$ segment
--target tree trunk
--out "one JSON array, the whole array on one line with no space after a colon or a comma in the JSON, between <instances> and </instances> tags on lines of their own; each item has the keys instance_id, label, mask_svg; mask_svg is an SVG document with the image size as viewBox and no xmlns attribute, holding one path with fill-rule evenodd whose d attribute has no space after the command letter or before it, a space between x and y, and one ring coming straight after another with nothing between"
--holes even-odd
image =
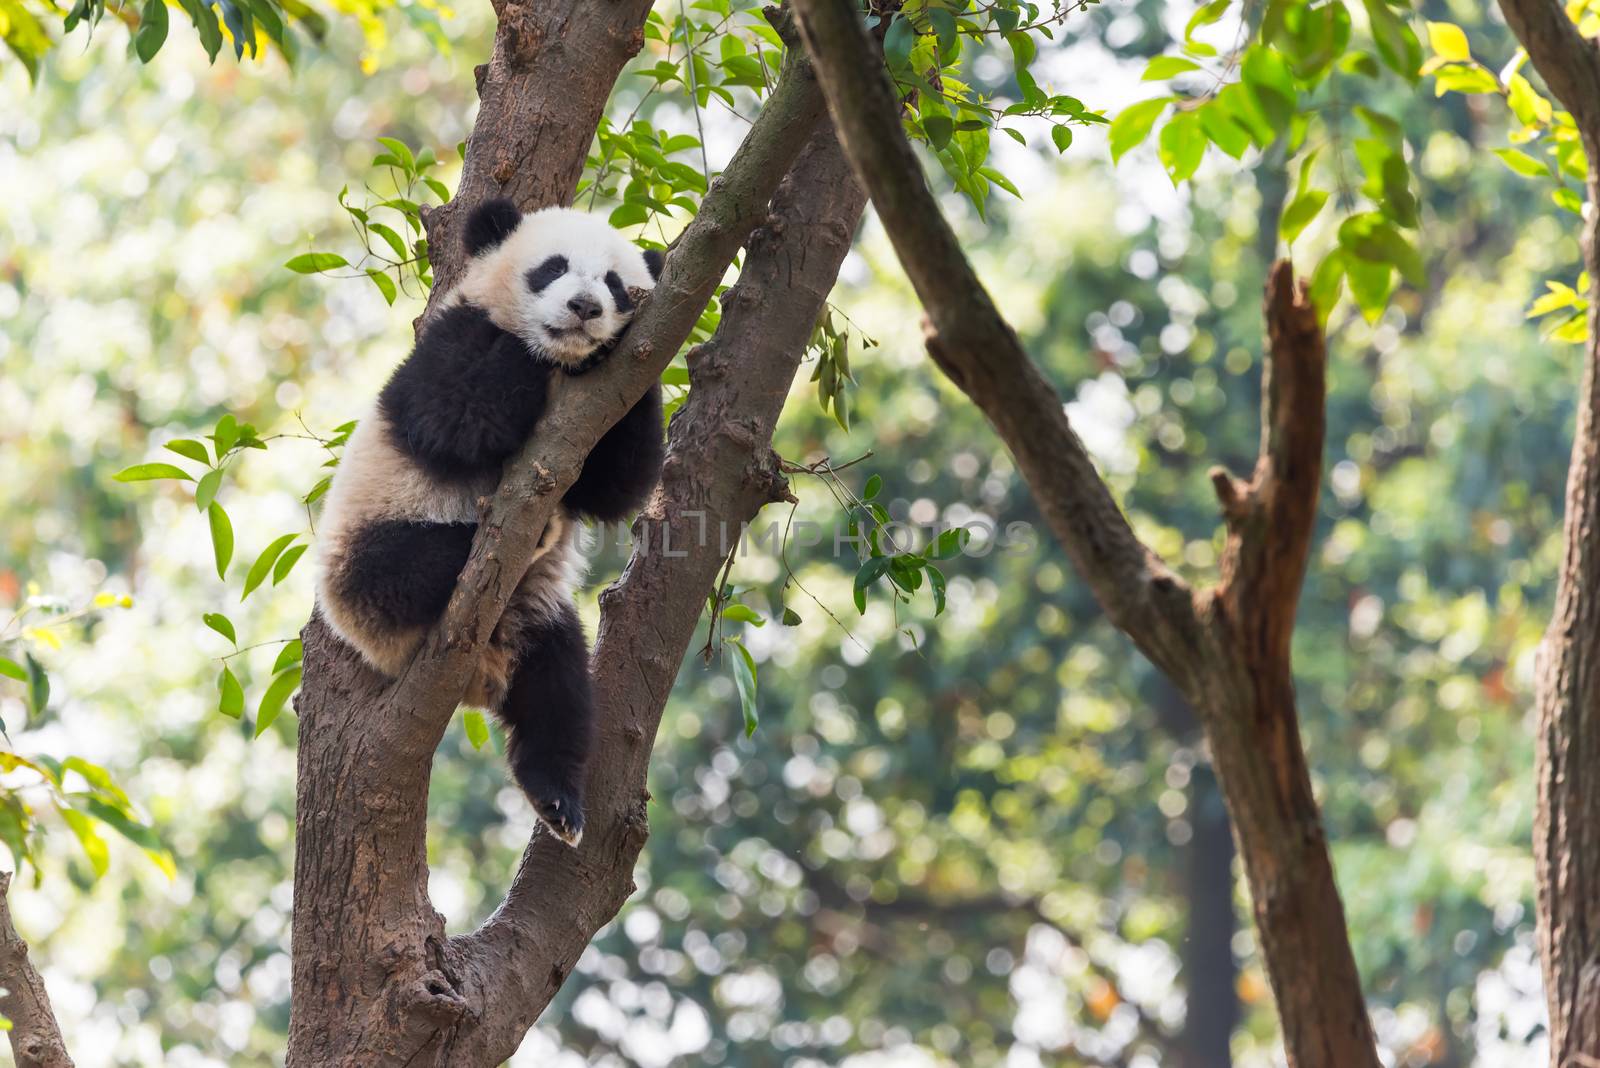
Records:
<instances>
[{"instance_id":1,"label":"tree trunk","mask_svg":"<svg viewBox=\"0 0 1600 1068\"><path fill-rule=\"evenodd\" d=\"M1549 1014L1553 1068L1586 1068L1600 1064L1600 54L1594 41L1583 38L1561 4L1551 0L1501 0L1500 7L1545 83L1572 114L1586 149L1589 169L1583 248L1590 281L1587 344L1565 500L1564 551L1553 616L1539 652L1536 682L1536 766L1537 802L1534 832L1539 938Z\"/></svg>"},{"instance_id":2,"label":"tree trunk","mask_svg":"<svg viewBox=\"0 0 1600 1068\"><path fill-rule=\"evenodd\" d=\"M612 918L633 890L632 873L647 833L646 769L659 718L710 588L742 524L787 491L769 438L864 204L825 122L821 99L802 54L792 49L776 87L728 168L712 184L695 219L673 247L658 285L608 362L580 379L566 380L528 446L508 464L448 609L401 680L375 677L315 616L305 631L305 681L297 703L300 719L290 1068L390 1065L412 1068L488 1068L510 1057L598 929ZM587 790L587 834L576 849L536 832L501 908L475 933L450 938L427 896L425 817L431 757L463 688L466 667L493 626L553 507L599 436L637 399L676 353L735 253L748 240L748 252L714 338L690 355L690 396L673 420L661 487L634 528L635 550L622 578L601 596L602 618L594 665L599 736ZM524 115L551 116L526 102L566 91L602 98L626 53L612 12L571 4L531 14L506 4L466 168L477 196L515 189L524 208L570 195L570 188L516 180L517 166L575 178L593 132L523 130L505 144L489 134ZM491 92L494 79L542 69L559 81L574 69L540 55L598 39L601 56L576 89L524 77L517 96ZM530 153L486 188L472 154ZM441 279L456 250L435 240ZM452 232L449 216L429 218L430 236ZM706 530L729 532L726 544L699 537Z\"/></svg>"},{"instance_id":3,"label":"tree trunk","mask_svg":"<svg viewBox=\"0 0 1600 1068\"><path fill-rule=\"evenodd\" d=\"M1179 1042L1181 1068L1231 1068L1231 1036L1239 1021L1238 972L1232 940L1237 929L1232 862L1235 855L1228 818L1214 773L1207 764L1193 767L1188 792L1188 812L1193 834L1184 856L1184 883L1188 908L1186 932L1181 955L1186 994L1186 1016Z\"/></svg>"}]
</instances>

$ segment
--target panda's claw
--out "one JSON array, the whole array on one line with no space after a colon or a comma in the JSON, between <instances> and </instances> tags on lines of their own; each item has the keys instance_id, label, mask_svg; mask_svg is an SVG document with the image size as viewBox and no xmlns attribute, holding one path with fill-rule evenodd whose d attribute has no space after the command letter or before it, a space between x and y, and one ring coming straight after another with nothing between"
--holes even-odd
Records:
<instances>
[{"instance_id":1,"label":"panda's claw","mask_svg":"<svg viewBox=\"0 0 1600 1068\"><path fill-rule=\"evenodd\" d=\"M552 789L542 792L543 796L530 797L536 815L542 824L554 835L569 846L576 846L581 842L584 826L582 807L573 794Z\"/></svg>"}]
</instances>

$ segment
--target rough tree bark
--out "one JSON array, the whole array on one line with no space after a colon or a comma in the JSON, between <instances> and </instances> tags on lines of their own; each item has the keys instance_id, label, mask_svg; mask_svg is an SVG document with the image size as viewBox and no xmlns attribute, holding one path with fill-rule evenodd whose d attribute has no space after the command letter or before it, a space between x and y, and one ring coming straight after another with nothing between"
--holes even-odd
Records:
<instances>
[{"instance_id":1,"label":"rough tree bark","mask_svg":"<svg viewBox=\"0 0 1600 1068\"><path fill-rule=\"evenodd\" d=\"M12 874L0 872L0 986L5 990L0 996L0 1013L12 1022L8 1036L16 1068L73 1068L43 982L29 958L29 947L14 928L8 898Z\"/></svg>"},{"instance_id":2,"label":"rough tree bark","mask_svg":"<svg viewBox=\"0 0 1600 1068\"><path fill-rule=\"evenodd\" d=\"M570 971L583 948L632 892L632 870L646 837L646 765L662 708L725 549L697 546L702 523L735 531L765 503L787 494L769 443L775 419L864 204L835 141L814 134L826 128L821 99L803 55L795 48L750 133L669 255L663 276L610 361L582 379L564 381L529 445L508 464L445 616L401 678L391 684L371 673L314 618L305 631L306 676L297 704L300 720L290 1066L491 1066L508 1058ZM604 594L595 681L601 733L588 790L588 831L574 850L536 833L502 907L477 932L449 938L426 893L425 815L430 760L463 690L467 666L496 622L550 514L595 441L647 389L681 345L732 258L749 238L749 254L715 337L690 357L691 394L673 422L663 487L635 527L636 549L622 579ZM471 154L501 150L492 132L526 114L551 116L525 103L572 91L573 68L537 57L598 36L588 19L607 25L601 44L618 40L612 11L568 4L531 11L506 5L468 158L467 173L482 175ZM510 191L526 209L570 194L570 188L515 179L523 168L575 178L595 127L591 121L581 136L520 136L510 168L490 168L495 184L474 189L477 196ZM495 78L520 76L518 62L549 70L560 85L524 79L517 93L493 91ZM579 98L602 97L617 69L605 64ZM454 249L440 238L431 245L444 273ZM683 556L659 552L666 529ZM524 55L505 43L509 31L532 53ZM435 216L429 236L451 229Z\"/></svg>"},{"instance_id":3,"label":"rough tree bark","mask_svg":"<svg viewBox=\"0 0 1600 1068\"><path fill-rule=\"evenodd\" d=\"M1500 0L1508 24L1527 49L1533 65L1577 123L1589 161L1588 206L1582 243L1590 279L1587 346L1565 499L1564 554L1552 620L1542 642L1536 676L1536 766L1537 800L1534 840L1538 890L1538 924L1551 1036L1551 1063L1558 1068L1600 1065L1600 212L1600 54L1594 41L1584 39L1556 0Z\"/></svg>"},{"instance_id":4,"label":"rough tree bark","mask_svg":"<svg viewBox=\"0 0 1600 1068\"><path fill-rule=\"evenodd\" d=\"M929 189L900 123L900 107L884 66L850 0L795 0L794 7L840 138L928 314L928 350L936 364L985 414L1014 457L1050 526L1108 616L1175 683L1202 718L1248 877L1262 950L1276 997L1289 1061L1300 1068L1377 1066L1377 1055L1299 735L1290 660L1293 620L1313 532L1323 444L1325 352L1315 312L1287 262L1275 266L1268 287L1262 442L1254 476L1247 484L1219 470L1212 474L1229 532L1220 581L1216 589L1193 591L1138 540L1070 425L1056 391L1031 360L975 275Z\"/></svg>"}]
</instances>

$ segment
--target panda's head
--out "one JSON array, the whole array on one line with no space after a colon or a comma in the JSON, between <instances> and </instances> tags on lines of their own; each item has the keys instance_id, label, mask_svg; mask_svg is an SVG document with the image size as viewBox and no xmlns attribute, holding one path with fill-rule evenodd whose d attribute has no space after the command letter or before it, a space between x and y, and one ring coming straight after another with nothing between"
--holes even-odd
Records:
<instances>
[{"instance_id":1,"label":"panda's head","mask_svg":"<svg viewBox=\"0 0 1600 1068\"><path fill-rule=\"evenodd\" d=\"M569 209L551 208L524 215L509 200L495 199L477 206L467 220L464 241L470 261L459 290L461 297L484 309L498 326L520 337L530 347L565 365L578 365L624 330L639 300L652 289L662 266L661 252L641 250L600 217Z\"/></svg>"}]
</instances>

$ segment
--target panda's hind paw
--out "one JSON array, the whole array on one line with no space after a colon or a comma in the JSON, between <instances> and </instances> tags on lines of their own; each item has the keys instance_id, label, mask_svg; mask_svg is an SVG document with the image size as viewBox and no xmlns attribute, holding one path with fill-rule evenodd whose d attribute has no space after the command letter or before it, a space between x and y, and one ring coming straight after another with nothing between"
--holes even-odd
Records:
<instances>
[{"instance_id":1,"label":"panda's hind paw","mask_svg":"<svg viewBox=\"0 0 1600 1068\"><path fill-rule=\"evenodd\" d=\"M584 818L581 799L576 791L548 787L530 795L530 800L538 818L551 833L570 846L576 846L581 842L584 826Z\"/></svg>"}]
</instances>

